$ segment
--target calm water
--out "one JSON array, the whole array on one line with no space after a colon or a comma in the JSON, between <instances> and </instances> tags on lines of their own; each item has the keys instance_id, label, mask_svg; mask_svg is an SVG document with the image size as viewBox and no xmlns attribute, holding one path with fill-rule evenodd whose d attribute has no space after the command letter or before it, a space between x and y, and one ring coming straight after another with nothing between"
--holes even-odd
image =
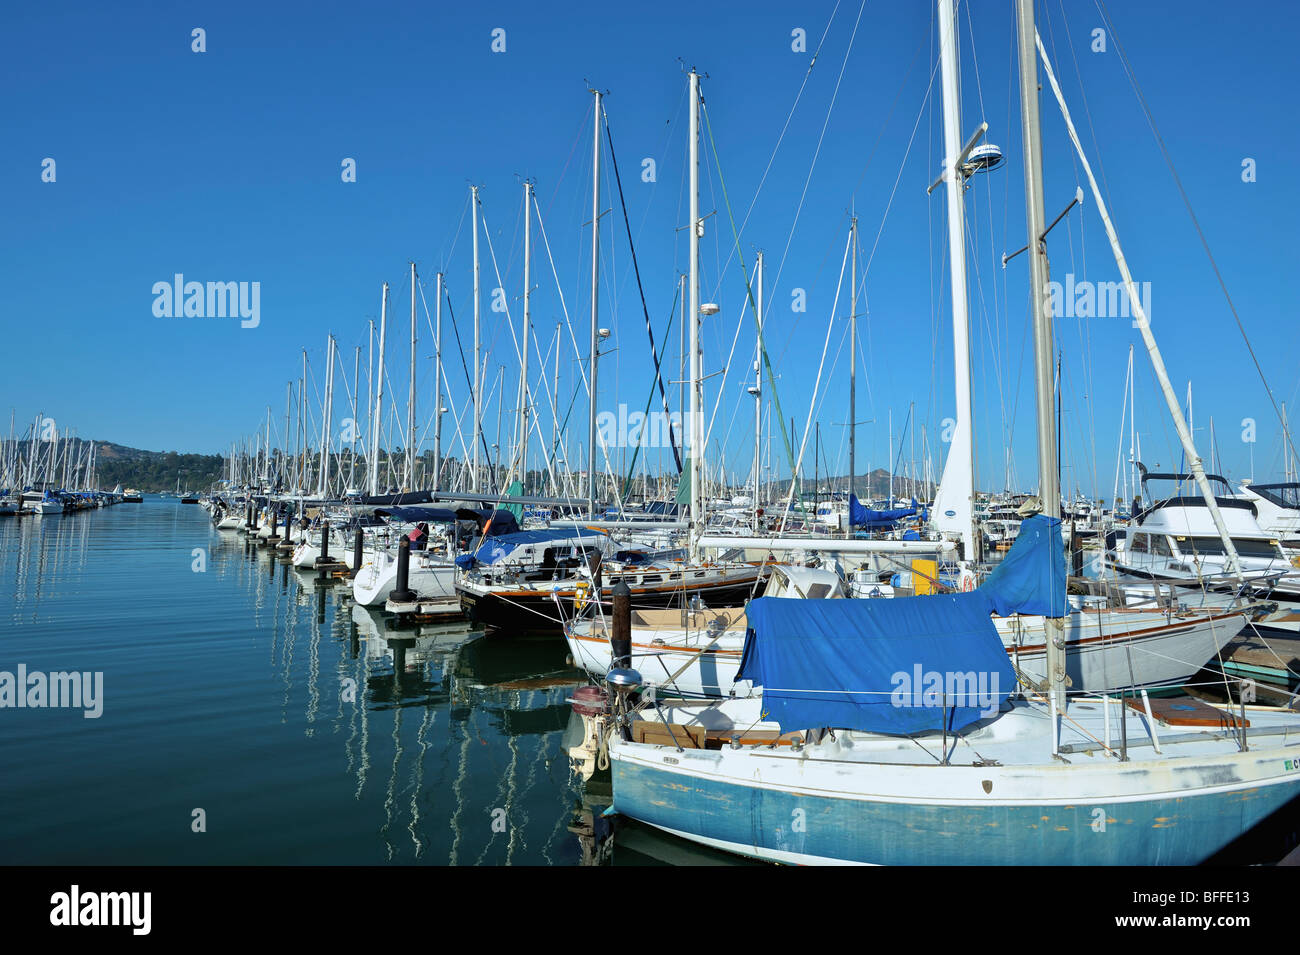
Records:
<instances>
[{"instance_id":1,"label":"calm water","mask_svg":"<svg viewBox=\"0 0 1300 955\"><path fill-rule=\"evenodd\" d=\"M0 709L0 863L93 864L410 864L568 865L586 862L720 861L721 857L633 826L601 851L576 834L608 800L608 781L584 787L573 775L560 742L571 712L567 700L581 676L566 664L567 648L560 636L480 635L459 624L393 632L383 618L343 602L346 587L317 587L312 579L245 547L243 536L214 531L202 507L149 497L144 503L73 515L0 519L0 671L103 671L103 712L96 720L75 709ZM206 816L206 832L192 831L197 808Z\"/></svg>"}]
</instances>

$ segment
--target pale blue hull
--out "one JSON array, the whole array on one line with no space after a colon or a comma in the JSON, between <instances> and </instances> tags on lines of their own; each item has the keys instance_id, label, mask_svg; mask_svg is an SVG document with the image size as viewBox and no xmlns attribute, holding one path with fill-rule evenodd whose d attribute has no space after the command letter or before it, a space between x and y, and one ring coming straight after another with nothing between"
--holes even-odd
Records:
<instances>
[{"instance_id":1,"label":"pale blue hull","mask_svg":"<svg viewBox=\"0 0 1300 955\"><path fill-rule=\"evenodd\" d=\"M1236 791L1117 803L1101 807L1094 805L924 805L845 798L828 798L681 775L615 759L612 766L614 809L631 818L744 855L789 862L841 862L890 865L1193 865L1204 861L1300 794L1300 780Z\"/></svg>"}]
</instances>

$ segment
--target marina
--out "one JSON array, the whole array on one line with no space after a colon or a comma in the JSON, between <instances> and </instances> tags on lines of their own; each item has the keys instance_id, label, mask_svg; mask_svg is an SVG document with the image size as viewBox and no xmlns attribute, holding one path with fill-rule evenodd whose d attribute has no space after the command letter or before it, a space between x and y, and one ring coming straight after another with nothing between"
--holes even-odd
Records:
<instances>
[{"instance_id":1,"label":"marina","mask_svg":"<svg viewBox=\"0 0 1300 955\"><path fill-rule=\"evenodd\" d=\"M446 143L421 128L386 160L326 157L345 197L259 186L247 201L294 224L240 225L248 249L193 235L171 250L155 235L113 250L157 271L149 335L135 347L107 342L124 386L53 385L48 368L16 367L7 436L0 438L0 760L13 771L1 783L0 863L27 866L486 866L729 865L1272 867L1300 860L1300 462L1292 422L1300 358L1276 281L1292 248L1216 260L1194 205L1222 232L1267 220L1271 207L1190 196L1153 118L1195 126L1175 97L1156 39L1125 20L1137 68L1103 4L1092 15L1033 0L931 2L884 11L835 2L814 32L765 7L754 17L798 58L750 92L716 11L700 12L709 42L667 67L590 57L627 91L587 83L558 97L537 51L450 110ZM504 91L523 134L511 149L471 129ZM375 115L353 116L359 143L380 141L408 118L365 95ZM532 28L491 30L493 64ZM196 281L234 260L260 280ZM858 28L898 46L877 64ZM1200 189L1213 164L1182 142ZM214 208L243 194L226 183L201 200ZM1153 214L1157 170L1174 199ZM1127 143L1141 132L1165 168ZM532 78L544 103L516 102ZM304 116L330 109L304 90ZM256 123L268 143L288 133Z\"/></svg>"}]
</instances>

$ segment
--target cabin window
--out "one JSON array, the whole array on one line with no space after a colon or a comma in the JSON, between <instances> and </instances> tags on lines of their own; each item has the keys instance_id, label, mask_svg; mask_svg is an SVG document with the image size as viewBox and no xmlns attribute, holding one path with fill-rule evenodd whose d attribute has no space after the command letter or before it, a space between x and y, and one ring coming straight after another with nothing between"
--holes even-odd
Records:
<instances>
[{"instance_id":1,"label":"cabin window","mask_svg":"<svg viewBox=\"0 0 1300 955\"><path fill-rule=\"evenodd\" d=\"M1277 543L1272 540L1244 538L1233 538L1233 544L1239 556L1269 559L1285 559ZM1227 553L1221 539L1217 537L1192 537L1179 539L1179 549L1186 556L1223 556Z\"/></svg>"},{"instance_id":2,"label":"cabin window","mask_svg":"<svg viewBox=\"0 0 1300 955\"><path fill-rule=\"evenodd\" d=\"M1135 553L1148 553L1149 549L1148 534L1144 532L1134 533L1129 549Z\"/></svg>"},{"instance_id":3,"label":"cabin window","mask_svg":"<svg viewBox=\"0 0 1300 955\"><path fill-rule=\"evenodd\" d=\"M656 583L662 581L662 575L644 575L641 579L642 584Z\"/></svg>"},{"instance_id":4,"label":"cabin window","mask_svg":"<svg viewBox=\"0 0 1300 955\"><path fill-rule=\"evenodd\" d=\"M824 583L817 583L812 585L808 588L807 597L810 599L825 599L831 591L831 585Z\"/></svg>"},{"instance_id":5,"label":"cabin window","mask_svg":"<svg viewBox=\"0 0 1300 955\"><path fill-rule=\"evenodd\" d=\"M1155 555L1168 557L1172 556L1172 552L1167 537L1163 535L1151 535L1151 553Z\"/></svg>"}]
</instances>

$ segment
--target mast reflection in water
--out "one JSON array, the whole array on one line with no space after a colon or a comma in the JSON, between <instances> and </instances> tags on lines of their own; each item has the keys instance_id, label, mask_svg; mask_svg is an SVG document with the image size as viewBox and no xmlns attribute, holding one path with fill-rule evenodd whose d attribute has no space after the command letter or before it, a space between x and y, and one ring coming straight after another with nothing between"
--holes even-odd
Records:
<instances>
[{"instance_id":1,"label":"mast reflection in water","mask_svg":"<svg viewBox=\"0 0 1300 955\"><path fill-rule=\"evenodd\" d=\"M357 864L388 863L523 865L578 864L586 853L569 827L583 791L561 746L573 688L581 682L561 638L472 632L463 624L393 630L390 617L350 605L346 586L320 586L313 575L296 572L233 532L216 532L201 507L147 497L145 504L62 516L0 520L0 603L7 618L0 637L0 670L103 672L102 717L84 720L80 710L0 709L0 760L8 768L0 784L0 859L10 863L115 864Z\"/></svg>"}]
</instances>

